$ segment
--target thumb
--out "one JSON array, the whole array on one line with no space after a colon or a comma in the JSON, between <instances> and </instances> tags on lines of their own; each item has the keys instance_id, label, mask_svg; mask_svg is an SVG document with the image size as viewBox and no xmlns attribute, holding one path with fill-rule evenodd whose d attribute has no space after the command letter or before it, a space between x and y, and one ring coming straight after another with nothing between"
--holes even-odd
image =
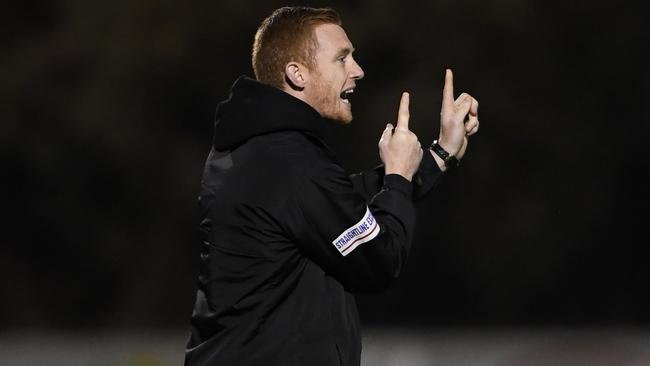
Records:
<instances>
[{"instance_id":1,"label":"thumb","mask_svg":"<svg viewBox=\"0 0 650 366\"><path fill-rule=\"evenodd\" d=\"M383 141L389 140L392 136L394 127L393 126L390 122L386 126L386 127L382 133L380 140L380 144Z\"/></svg>"}]
</instances>

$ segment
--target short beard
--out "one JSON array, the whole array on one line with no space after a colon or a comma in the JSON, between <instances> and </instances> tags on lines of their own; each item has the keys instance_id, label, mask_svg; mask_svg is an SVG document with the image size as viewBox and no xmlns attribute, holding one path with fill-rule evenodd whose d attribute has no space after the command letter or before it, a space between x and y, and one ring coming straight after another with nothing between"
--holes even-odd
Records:
<instances>
[{"instance_id":1,"label":"short beard","mask_svg":"<svg viewBox=\"0 0 650 366\"><path fill-rule=\"evenodd\" d=\"M351 122L352 118L347 116L344 111L341 111L340 104L341 103L339 93L334 96L330 96L330 85L323 80L322 75L318 73L317 81L314 86L315 86L314 102L315 106L323 107L326 108L318 112L325 118L344 124ZM329 110L330 107L337 108L334 110Z\"/></svg>"}]
</instances>

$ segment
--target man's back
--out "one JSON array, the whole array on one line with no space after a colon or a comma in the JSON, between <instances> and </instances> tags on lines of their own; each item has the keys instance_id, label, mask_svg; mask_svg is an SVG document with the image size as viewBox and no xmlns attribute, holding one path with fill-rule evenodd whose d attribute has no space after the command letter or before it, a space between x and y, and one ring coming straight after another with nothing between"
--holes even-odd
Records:
<instances>
[{"instance_id":1,"label":"man's back","mask_svg":"<svg viewBox=\"0 0 650 366\"><path fill-rule=\"evenodd\" d=\"M303 252L291 233L292 217L298 214L295 209L289 209L301 193L301 187L312 172L320 171L335 163L327 148L319 137L308 132L285 128L280 130L253 136L229 150L211 151L205 165L200 200L202 215L201 230L203 237L199 283L186 364L197 365L226 363L272 365L274 360L286 364L358 364L360 355L359 323L354 299L337 280L328 275ZM261 121L245 121L252 125Z\"/></svg>"}]
</instances>

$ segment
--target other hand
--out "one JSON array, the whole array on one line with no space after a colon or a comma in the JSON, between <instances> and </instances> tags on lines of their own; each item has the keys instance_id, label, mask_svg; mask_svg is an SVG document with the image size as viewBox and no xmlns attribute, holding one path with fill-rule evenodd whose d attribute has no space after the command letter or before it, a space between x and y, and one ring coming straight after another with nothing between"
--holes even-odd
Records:
<instances>
[{"instance_id":1,"label":"other hand","mask_svg":"<svg viewBox=\"0 0 650 366\"><path fill-rule=\"evenodd\" d=\"M398 118L395 128L391 123L387 124L385 129L378 144L379 148L380 157L385 166L385 174L400 174L410 181L415 173L418 169L423 153L420 142L415 134L409 130L409 94L404 92L401 97L398 113Z\"/></svg>"},{"instance_id":2,"label":"other hand","mask_svg":"<svg viewBox=\"0 0 650 366\"><path fill-rule=\"evenodd\" d=\"M441 111L441 118L440 135L438 139L439 144L448 152L453 155L459 160L464 156L468 143L468 137L478 132L479 125L478 116L478 101L473 97L466 93L462 93L458 98L454 100L453 74L451 70L447 68L446 72Z\"/></svg>"}]
</instances>

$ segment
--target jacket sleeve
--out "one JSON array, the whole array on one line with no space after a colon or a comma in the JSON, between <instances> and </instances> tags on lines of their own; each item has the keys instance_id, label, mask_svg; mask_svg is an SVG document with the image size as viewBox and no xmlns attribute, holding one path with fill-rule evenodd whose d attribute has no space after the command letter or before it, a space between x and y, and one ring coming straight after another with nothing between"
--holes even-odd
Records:
<instances>
[{"instance_id":1,"label":"jacket sleeve","mask_svg":"<svg viewBox=\"0 0 650 366\"><path fill-rule=\"evenodd\" d=\"M317 264L328 274L336 278L350 291L374 291L383 289L400 274L410 251L415 223L415 211L412 199L412 183L399 175L393 174L382 176L380 189L367 202L363 195L356 191L352 181L341 167L333 162L326 166L318 168L303 177L299 186L294 191L284 211L285 219L283 220L286 230L304 254Z\"/></svg>"},{"instance_id":2,"label":"jacket sleeve","mask_svg":"<svg viewBox=\"0 0 650 366\"><path fill-rule=\"evenodd\" d=\"M417 201L423 198L438 182L442 172L429 152L425 151L418 170L413 178L413 200ZM381 190L383 184L384 168L383 163L372 170L351 175L350 178L356 191L364 196L368 201Z\"/></svg>"}]
</instances>

